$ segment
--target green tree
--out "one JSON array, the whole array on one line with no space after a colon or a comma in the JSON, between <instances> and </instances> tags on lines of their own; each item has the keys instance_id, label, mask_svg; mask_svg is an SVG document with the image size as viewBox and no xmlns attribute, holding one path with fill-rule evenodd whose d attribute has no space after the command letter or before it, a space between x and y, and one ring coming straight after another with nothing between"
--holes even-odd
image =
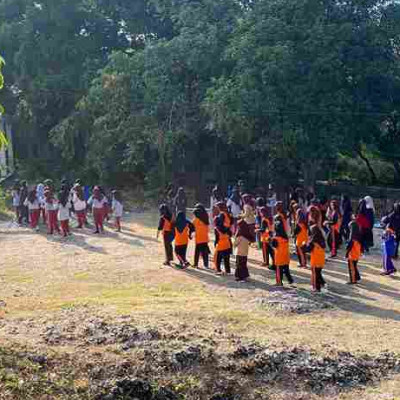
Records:
<instances>
[{"instance_id":1,"label":"green tree","mask_svg":"<svg viewBox=\"0 0 400 400\"><path fill-rule=\"evenodd\" d=\"M2 73L2 69L5 63L4 59L0 56L0 90L2 90L4 85L4 78ZM0 129L0 149L1 149L8 145L8 142L4 132ZM1 120L1 119L4 114L4 107L3 107L0 102L0 122Z\"/></svg>"}]
</instances>

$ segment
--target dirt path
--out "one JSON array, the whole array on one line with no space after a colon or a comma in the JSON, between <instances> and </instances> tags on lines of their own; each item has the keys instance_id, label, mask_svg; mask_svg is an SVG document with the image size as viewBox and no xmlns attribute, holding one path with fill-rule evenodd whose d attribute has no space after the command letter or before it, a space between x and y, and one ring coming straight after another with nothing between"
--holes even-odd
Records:
<instances>
[{"instance_id":1,"label":"dirt path","mask_svg":"<svg viewBox=\"0 0 400 400\"><path fill-rule=\"evenodd\" d=\"M219 277L209 271L192 269L182 270L163 266L163 245L155 239L156 216L151 214L131 214L121 234L108 229L105 235L95 235L89 230L75 231L67 240L57 236L52 237L5 223L0 223L0 277L2 289L0 298L6 305L0 303L4 318L0 321L0 342L31 346L44 351L50 345L59 351L79 355L82 344L77 345L72 339L57 341L57 337L65 338L95 318L112 321L130 320L138 327L157 327L164 331L181 331L193 337L218 338L225 347L231 346L230 338L246 342L256 341L282 347L289 346L306 346L322 353L335 350L375 354L400 348L400 277L380 277L376 256L361 260L362 284L356 287L347 285L347 267L343 258L328 263L324 274L330 287L328 293L315 296L310 293L310 274L308 270L299 270L293 260L292 268L298 289L276 289L273 285L273 274L261 266L261 253L255 249L251 249L250 262L251 281L247 284L236 283L233 276ZM190 259L193 254L193 247L189 248Z\"/></svg>"}]
</instances>

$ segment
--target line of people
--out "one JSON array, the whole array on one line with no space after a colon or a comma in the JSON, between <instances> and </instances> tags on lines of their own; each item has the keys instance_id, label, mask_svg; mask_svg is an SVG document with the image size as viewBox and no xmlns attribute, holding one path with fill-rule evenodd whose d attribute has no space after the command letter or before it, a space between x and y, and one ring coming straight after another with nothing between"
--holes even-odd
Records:
<instances>
[{"instance_id":1,"label":"line of people","mask_svg":"<svg viewBox=\"0 0 400 400\"><path fill-rule=\"evenodd\" d=\"M333 197L325 211L317 199L311 199L309 206L301 206L292 200L289 212L285 212L282 202L277 202L273 213L262 198L255 199L249 195L241 195L235 188L227 201L214 202L211 222L206 208L200 204L196 205L193 212L194 217L191 222L187 219L184 211L172 212L166 204L160 205L160 220L157 232L163 235L166 259L165 264L170 266L173 259L173 242L175 242L175 253L180 267L185 268L191 265L187 259L187 251L189 242L194 235L195 246L194 267L198 268L200 255L203 256L204 268L210 269L209 257L211 253L209 246L209 234L211 224L214 229L214 254L212 267L218 275L231 273L230 259L233 253L236 257L235 279L244 283L249 277L247 262L250 247L257 246L262 250L263 264L275 273L275 285L281 286L285 278L290 285L295 284L290 269L290 239L293 239L299 263L298 268L307 268L310 264L312 291L319 292L327 286L322 273L326 263L326 251L328 247L331 259L336 257L345 238L346 243L345 254L347 260L349 279L348 284L357 285L361 279L358 264L363 253L367 253L373 244L373 224L370 213L373 209L372 199L368 198L362 199L355 214L344 215L338 200ZM392 260L392 252L387 244L394 238L393 223L388 223L383 236L383 267L382 274L389 275L395 272ZM400 231L400 204L396 210L396 217Z\"/></svg>"},{"instance_id":2,"label":"line of people","mask_svg":"<svg viewBox=\"0 0 400 400\"><path fill-rule=\"evenodd\" d=\"M74 213L77 223L77 228L81 229L85 226L89 226L87 216L88 212L92 212L95 228L94 233L98 234L104 232L104 221L109 219L109 214L112 213L115 219L114 224L116 230L121 232L121 219L123 215L123 205L119 191L113 190L109 199L102 188L98 186L94 187L91 193L85 189L80 180L76 181L72 188L65 182L62 182L60 189L57 193L52 180L47 180L44 182L29 188L26 181L15 184L12 190L12 201L17 221L19 225L26 225L39 232L40 217L47 226L47 233L51 235L57 233L65 237L71 235L70 224L70 218Z\"/></svg>"}]
</instances>

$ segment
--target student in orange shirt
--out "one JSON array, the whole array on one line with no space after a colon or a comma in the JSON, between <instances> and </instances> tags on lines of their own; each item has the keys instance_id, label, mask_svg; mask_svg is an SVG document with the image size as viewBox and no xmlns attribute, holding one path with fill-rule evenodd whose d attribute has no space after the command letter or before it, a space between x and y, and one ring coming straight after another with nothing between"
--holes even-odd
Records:
<instances>
[{"instance_id":1,"label":"student in orange shirt","mask_svg":"<svg viewBox=\"0 0 400 400\"><path fill-rule=\"evenodd\" d=\"M266 207L262 207L260 210L261 224L259 229L259 233L262 247L263 259L263 266L266 266L273 270L276 269L274 261L274 251L270 243L272 239L274 230L273 223L268 216L268 211ZM272 266L270 268L269 263L271 257L272 262Z\"/></svg>"},{"instance_id":2,"label":"student in orange shirt","mask_svg":"<svg viewBox=\"0 0 400 400\"><path fill-rule=\"evenodd\" d=\"M190 264L186 258L187 248L190 240L194 231L194 227L192 223L187 220L184 211L179 211L176 218L174 233L175 247L175 253L182 268L186 268L190 266Z\"/></svg>"},{"instance_id":3,"label":"student in orange shirt","mask_svg":"<svg viewBox=\"0 0 400 400\"><path fill-rule=\"evenodd\" d=\"M290 285L294 284L293 283L293 279L290 272L290 260L289 241L286 217L282 214L282 208L279 208L277 214L274 218L274 225L275 235L272 241L272 245L274 248L274 259L276 267L276 286L283 286L283 276L285 275Z\"/></svg>"},{"instance_id":4,"label":"student in orange shirt","mask_svg":"<svg viewBox=\"0 0 400 400\"><path fill-rule=\"evenodd\" d=\"M209 227L210 223L208 214L205 208L202 204L197 204L194 209L193 213L195 217L192 223L194 227L195 231L195 244L196 242L194 261L194 267L197 268L199 263L200 255L202 256L204 268L209 269L209 258L210 250L208 245L209 239Z\"/></svg>"},{"instance_id":5,"label":"student in orange shirt","mask_svg":"<svg viewBox=\"0 0 400 400\"><path fill-rule=\"evenodd\" d=\"M358 262L361 255L361 248L362 250L361 242L361 238L360 229L354 217L350 223L349 222L350 239L347 245L346 252L346 257L348 261L349 279L350 277L348 284L357 284L361 279L358 268Z\"/></svg>"},{"instance_id":6,"label":"student in orange shirt","mask_svg":"<svg viewBox=\"0 0 400 400\"><path fill-rule=\"evenodd\" d=\"M311 206L309 211L310 219L310 235L308 240L309 241L303 244L302 249L304 253L309 252L311 253L310 266L311 264L311 278L312 290L315 292L321 292L321 288L325 287L326 283L322 275L322 271L325 265L325 252L326 244L322 228L322 218L320 210L316 206Z\"/></svg>"},{"instance_id":7,"label":"student in orange shirt","mask_svg":"<svg viewBox=\"0 0 400 400\"><path fill-rule=\"evenodd\" d=\"M224 262L225 271L224 274L231 274L230 261L230 256L232 252L231 234L232 235L231 229L232 223L229 214L227 214L225 205L222 203L218 203L218 208L220 211L219 215L214 219L215 233L215 253L214 258L215 268L218 275L222 275L221 264L223 260Z\"/></svg>"},{"instance_id":8,"label":"student in orange shirt","mask_svg":"<svg viewBox=\"0 0 400 400\"><path fill-rule=\"evenodd\" d=\"M157 237L158 238L159 233L162 232L165 252L165 260L164 265L169 265L173 260L173 252L172 243L174 239L174 234L172 213L171 212L166 204L162 204L159 208L160 216L159 224L158 228Z\"/></svg>"},{"instance_id":9,"label":"student in orange shirt","mask_svg":"<svg viewBox=\"0 0 400 400\"><path fill-rule=\"evenodd\" d=\"M331 202L326 215L326 220L323 224L328 227L329 231L328 238L328 243L331 250L331 257L333 258L337 256L337 252L341 243L341 239L340 232L342 217L340 211L338 200L334 199Z\"/></svg>"},{"instance_id":10,"label":"student in orange shirt","mask_svg":"<svg viewBox=\"0 0 400 400\"><path fill-rule=\"evenodd\" d=\"M307 217L305 212L295 204L297 208L295 212L295 226L294 230L296 246L297 256L298 254L299 263L298 268L307 268L307 261L306 256L302 249L303 244L308 242L308 230Z\"/></svg>"}]
</instances>

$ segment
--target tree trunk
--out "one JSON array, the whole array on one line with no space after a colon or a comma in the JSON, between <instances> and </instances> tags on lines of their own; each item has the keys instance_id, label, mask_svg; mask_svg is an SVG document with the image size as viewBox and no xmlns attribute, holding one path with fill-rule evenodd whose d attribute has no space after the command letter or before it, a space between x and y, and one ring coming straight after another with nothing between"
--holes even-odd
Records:
<instances>
[{"instance_id":1,"label":"tree trunk","mask_svg":"<svg viewBox=\"0 0 400 400\"><path fill-rule=\"evenodd\" d=\"M317 160L307 159L309 160L303 160L302 167L304 183L304 186L306 193L310 193L315 194L315 188L316 178L319 167L320 162Z\"/></svg>"},{"instance_id":2,"label":"tree trunk","mask_svg":"<svg viewBox=\"0 0 400 400\"><path fill-rule=\"evenodd\" d=\"M400 186L400 164L399 160L394 160L393 163L394 168L395 172L395 182L396 186Z\"/></svg>"},{"instance_id":3,"label":"tree trunk","mask_svg":"<svg viewBox=\"0 0 400 400\"><path fill-rule=\"evenodd\" d=\"M371 179L371 183L374 184L377 182L377 177L374 170L373 169L371 164L367 157L363 154L361 149L359 149L358 148L357 153L359 156L365 163L369 171Z\"/></svg>"}]
</instances>

